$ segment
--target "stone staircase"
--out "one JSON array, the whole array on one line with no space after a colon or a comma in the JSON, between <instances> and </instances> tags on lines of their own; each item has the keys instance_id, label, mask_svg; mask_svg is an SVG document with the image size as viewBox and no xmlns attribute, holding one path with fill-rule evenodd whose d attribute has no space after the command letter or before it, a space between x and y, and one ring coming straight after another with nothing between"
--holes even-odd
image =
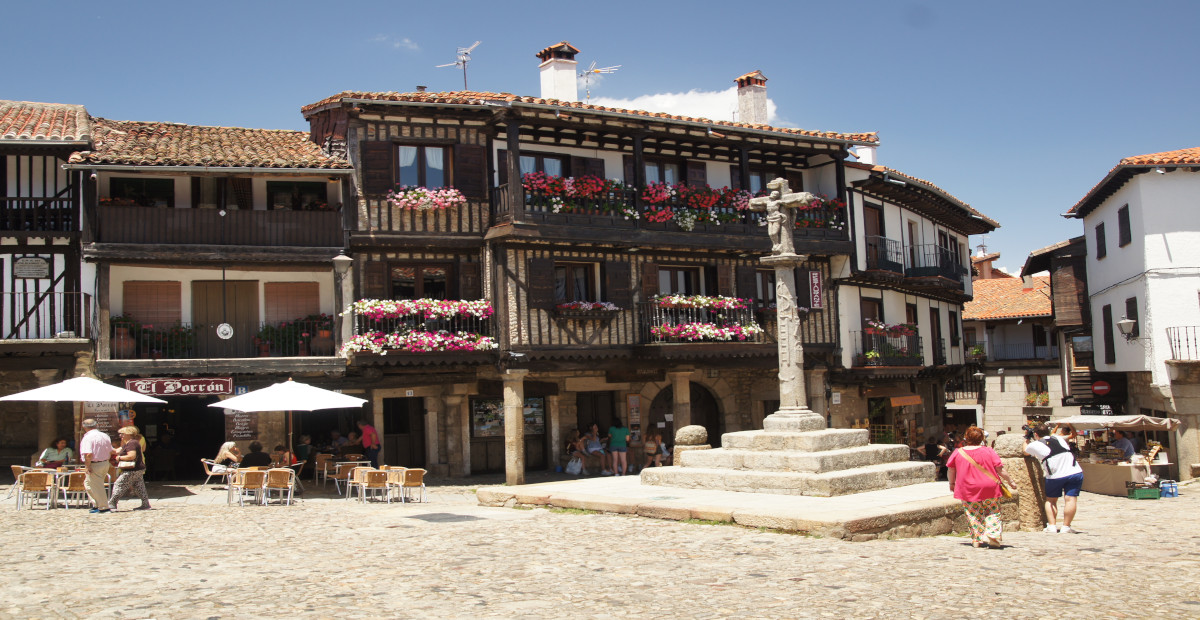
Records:
<instances>
[{"instance_id":1,"label":"stone staircase","mask_svg":"<svg viewBox=\"0 0 1200 620\"><path fill-rule=\"evenodd\" d=\"M932 463L909 461L909 450L906 445L868 444L868 431L864 429L768 430L726 433L722 438L723 447L716 449L678 451L676 455L677 466L644 469L641 474L642 484L687 488L826 497L897 487L935 481L936 469Z\"/></svg>"}]
</instances>

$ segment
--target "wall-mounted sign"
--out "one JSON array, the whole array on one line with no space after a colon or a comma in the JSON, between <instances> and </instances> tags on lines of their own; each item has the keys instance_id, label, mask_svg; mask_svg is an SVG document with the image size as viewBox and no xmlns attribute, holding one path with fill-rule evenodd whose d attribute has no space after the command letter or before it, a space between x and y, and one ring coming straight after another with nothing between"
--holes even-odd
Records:
<instances>
[{"instance_id":1,"label":"wall-mounted sign","mask_svg":"<svg viewBox=\"0 0 1200 620\"><path fill-rule=\"evenodd\" d=\"M818 271L809 271L810 309L818 309L823 308L823 296L822 273Z\"/></svg>"},{"instance_id":2,"label":"wall-mounted sign","mask_svg":"<svg viewBox=\"0 0 1200 620\"><path fill-rule=\"evenodd\" d=\"M1123 409L1121 405L1099 404L1085 404L1080 406L1080 415L1105 415L1109 416L1116 415L1120 415Z\"/></svg>"},{"instance_id":3,"label":"wall-mounted sign","mask_svg":"<svg viewBox=\"0 0 1200 620\"><path fill-rule=\"evenodd\" d=\"M233 385L231 376L221 378L160 378L126 379L126 389L143 394L157 396L198 396L228 394L233 394Z\"/></svg>"},{"instance_id":4,"label":"wall-mounted sign","mask_svg":"<svg viewBox=\"0 0 1200 620\"><path fill-rule=\"evenodd\" d=\"M13 262L13 275L15 278L28 279L46 279L50 277L50 266L49 261L44 258L36 257L22 257Z\"/></svg>"},{"instance_id":5,"label":"wall-mounted sign","mask_svg":"<svg viewBox=\"0 0 1200 620\"><path fill-rule=\"evenodd\" d=\"M1098 396L1104 396L1109 394L1112 388L1108 382L1101 380L1094 382L1091 387L1091 391Z\"/></svg>"},{"instance_id":6,"label":"wall-mounted sign","mask_svg":"<svg viewBox=\"0 0 1200 620\"><path fill-rule=\"evenodd\" d=\"M226 422L226 441L245 440L258 440L258 413L226 410L225 420Z\"/></svg>"},{"instance_id":7,"label":"wall-mounted sign","mask_svg":"<svg viewBox=\"0 0 1200 620\"><path fill-rule=\"evenodd\" d=\"M122 426L119 416L120 407L118 403L106 402L83 402L82 407L83 418L96 420L98 430L107 434L113 439L117 439L117 430Z\"/></svg>"}]
</instances>

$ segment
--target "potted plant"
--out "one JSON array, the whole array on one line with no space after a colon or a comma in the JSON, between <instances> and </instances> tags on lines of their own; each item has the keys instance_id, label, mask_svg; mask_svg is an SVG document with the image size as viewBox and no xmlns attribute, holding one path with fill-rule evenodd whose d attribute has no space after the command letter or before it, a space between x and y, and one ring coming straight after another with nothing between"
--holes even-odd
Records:
<instances>
[{"instance_id":1,"label":"potted plant","mask_svg":"<svg viewBox=\"0 0 1200 620\"><path fill-rule=\"evenodd\" d=\"M117 315L110 318L110 324L113 330L111 347L113 359L131 359L136 353L136 340L132 332L137 325L135 319L128 315Z\"/></svg>"},{"instance_id":2,"label":"potted plant","mask_svg":"<svg viewBox=\"0 0 1200 620\"><path fill-rule=\"evenodd\" d=\"M976 344L969 350L969 354L972 358L977 360L985 358L986 352L984 346L981 344Z\"/></svg>"},{"instance_id":3,"label":"potted plant","mask_svg":"<svg viewBox=\"0 0 1200 620\"><path fill-rule=\"evenodd\" d=\"M1042 392L1037 395L1037 402L1038 406L1049 406L1049 396L1048 392Z\"/></svg>"},{"instance_id":4,"label":"potted plant","mask_svg":"<svg viewBox=\"0 0 1200 620\"><path fill-rule=\"evenodd\" d=\"M272 354L270 350L273 342L278 338L278 331L274 326L268 325L263 325L258 331L253 339L254 343L258 350L259 357L268 357Z\"/></svg>"},{"instance_id":5,"label":"potted plant","mask_svg":"<svg viewBox=\"0 0 1200 620\"><path fill-rule=\"evenodd\" d=\"M880 365L881 355L877 350L872 349L868 351L863 355L866 361L866 365L871 366Z\"/></svg>"}]
</instances>

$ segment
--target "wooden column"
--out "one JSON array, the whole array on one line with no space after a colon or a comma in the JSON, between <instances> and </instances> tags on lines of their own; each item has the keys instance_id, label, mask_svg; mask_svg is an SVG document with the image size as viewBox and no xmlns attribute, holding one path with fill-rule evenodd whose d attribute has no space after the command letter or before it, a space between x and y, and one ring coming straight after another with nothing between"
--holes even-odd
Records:
<instances>
[{"instance_id":1,"label":"wooden column","mask_svg":"<svg viewBox=\"0 0 1200 620\"><path fill-rule=\"evenodd\" d=\"M835 175L837 191L837 198L846 204L847 195L845 169L845 155L842 154L836 157L835 170Z\"/></svg>"},{"instance_id":2,"label":"wooden column","mask_svg":"<svg viewBox=\"0 0 1200 620\"><path fill-rule=\"evenodd\" d=\"M530 372L526 369L509 369L502 374L503 384L506 484L512 486L524 484L525 462L524 429L524 392L523 379Z\"/></svg>"},{"instance_id":3,"label":"wooden column","mask_svg":"<svg viewBox=\"0 0 1200 620\"><path fill-rule=\"evenodd\" d=\"M548 420L550 439L551 444L550 449L550 457L547 463L548 470L554 471L556 464L560 462L563 447L562 432L562 426L560 422L560 404L558 395L548 395L546 398L546 413Z\"/></svg>"},{"instance_id":4,"label":"wooden column","mask_svg":"<svg viewBox=\"0 0 1200 620\"><path fill-rule=\"evenodd\" d=\"M426 469L431 468L440 462L439 447L439 423L442 411L442 398L437 396L432 396L423 398L425 412L424 417L426 456Z\"/></svg>"},{"instance_id":5,"label":"wooden column","mask_svg":"<svg viewBox=\"0 0 1200 620\"><path fill-rule=\"evenodd\" d=\"M96 336L96 360L107 360L111 358L109 321L111 312L110 307L111 300L110 287L110 263L101 261L97 266L96 301L98 328L99 332Z\"/></svg>"},{"instance_id":6,"label":"wooden column","mask_svg":"<svg viewBox=\"0 0 1200 620\"><path fill-rule=\"evenodd\" d=\"M519 222L524 220L525 206L525 197L521 179L520 162L520 133L518 120L510 115L506 120L506 135L508 192L513 221Z\"/></svg>"},{"instance_id":7,"label":"wooden column","mask_svg":"<svg viewBox=\"0 0 1200 620\"><path fill-rule=\"evenodd\" d=\"M682 427L691 425L690 380L694 370L689 369L669 372L666 374L672 383L673 407L672 405L673 427L677 433ZM711 443L713 438L709 438Z\"/></svg>"},{"instance_id":8,"label":"wooden column","mask_svg":"<svg viewBox=\"0 0 1200 620\"><path fill-rule=\"evenodd\" d=\"M634 195L635 208L640 212L641 204L641 189L646 186L646 179L644 157L643 136L636 133L633 137L633 166L634 178L631 180L635 183L637 190Z\"/></svg>"}]
</instances>

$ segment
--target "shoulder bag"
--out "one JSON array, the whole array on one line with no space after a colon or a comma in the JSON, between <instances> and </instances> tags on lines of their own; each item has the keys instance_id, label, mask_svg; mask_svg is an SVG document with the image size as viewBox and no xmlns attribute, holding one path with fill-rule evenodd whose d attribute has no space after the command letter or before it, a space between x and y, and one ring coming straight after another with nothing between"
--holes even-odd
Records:
<instances>
[{"instance_id":1,"label":"shoulder bag","mask_svg":"<svg viewBox=\"0 0 1200 620\"><path fill-rule=\"evenodd\" d=\"M981 466L968 454L966 450L960 448L959 451L962 456L975 467L986 475L986 476L999 484L1001 492L1004 498L1011 498L1013 494L1010 488L996 476Z\"/></svg>"}]
</instances>

